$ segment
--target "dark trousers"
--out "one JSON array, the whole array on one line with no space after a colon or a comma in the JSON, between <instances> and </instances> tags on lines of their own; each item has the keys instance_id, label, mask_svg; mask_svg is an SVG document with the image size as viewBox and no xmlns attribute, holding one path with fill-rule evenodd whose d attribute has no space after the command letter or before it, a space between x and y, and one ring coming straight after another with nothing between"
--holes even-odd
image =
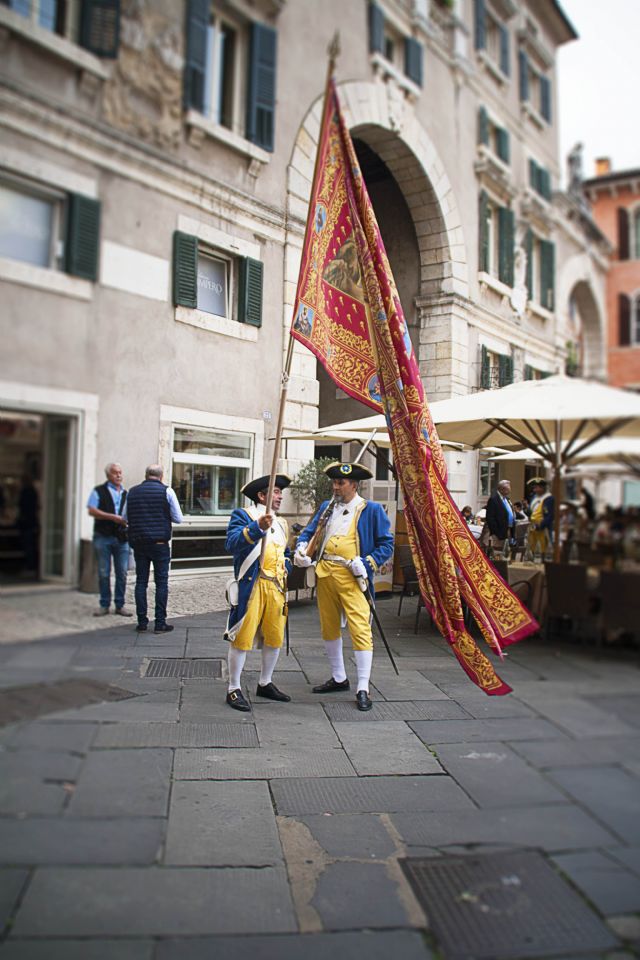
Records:
<instances>
[{"instance_id":1,"label":"dark trousers","mask_svg":"<svg viewBox=\"0 0 640 960\"><path fill-rule=\"evenodd\" d=\"M166 623L166 612L168 596L168 579L170 559L170 548L168 543L158 543L151 541L136 541L133 545L135 557L136 569L135 599L138 624L145 627L148 623L147 608L147 591L151 564L153 564L154 578L156 588L155 603L155 627L162 626Z\"/></svg>"}]
</instances>

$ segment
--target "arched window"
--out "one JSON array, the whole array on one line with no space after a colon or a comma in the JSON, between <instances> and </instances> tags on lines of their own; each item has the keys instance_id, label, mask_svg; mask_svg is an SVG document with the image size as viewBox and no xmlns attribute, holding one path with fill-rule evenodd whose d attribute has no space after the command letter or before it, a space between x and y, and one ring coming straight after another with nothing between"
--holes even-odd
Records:
<instances>
[{"instance_id":1,"label":"arched window","mask_svg":"<svg viewBox=\"0 0 640 960\"><path fill-rule=\"evenodd\" d=\"M640 346L640 290L629 295L621 293L618 299L619 311L618 309L619 332L618 342L620 346Z\"/></svg>"},{"instance_id":2,"label":"arched window","mask_svg":"<svg viewBox=\"0 0 640 960\"><path fill-rule=\"evenodd\" d=\"M631 243L632 257L640 260L640 206L637 206L632 216L632 227L631 225L632 232Z\"/></svg>"}]
</instances>

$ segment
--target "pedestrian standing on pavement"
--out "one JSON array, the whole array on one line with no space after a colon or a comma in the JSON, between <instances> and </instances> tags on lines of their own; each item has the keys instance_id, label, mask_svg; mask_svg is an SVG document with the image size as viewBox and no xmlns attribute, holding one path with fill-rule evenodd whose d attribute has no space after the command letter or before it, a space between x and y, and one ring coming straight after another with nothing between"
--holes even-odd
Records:
<instances>
[{"instance_id":1,"label":"pedestrian standing on pavement","mask_svg":"<svg viewBox=\"0 0 640 960\"><path fill-rule=\"evenodd\" d=\"M309 543L319 525L325 523L316 557L317 594L322 636L332 673L328 681L313 688L313 692L321 694L349 690L350 684L345 670L341 629L343 614L349 628L357 669L356 703L359 710L368 711L372 707L369 691L373 654L370 607L360 583L366 586L372 601L374 596L373 577L381 565L392 556L394 540L388 517L381 505L363 499L358 492L358 482L372 477L371 471L359 464L335 462L329 465L324 471L333 482L333 500L324 502L310 523L300 535L294 556L294 565L301 567L311 566L313 560L307 553Z\"/></svg>"},{"instance_id":2,"label":"pedestrian standing on pavement","mask_svg":"<svg viewBox=\"0 0 640 960\"><path fill-rule=\"evenodd\" d=\"M288 611L286 600L287 591L286 578L291 567L287 521L275 515L281 504L283 490L290 485L290 478L282 473L276 476L271 508L267 513L266 506L270 476L265 476L252 480L243 487L241 492L254 503L252 507L233 510L229 523L225 550L233 555L235 580L227 586L231 608L225 638L230 641L228 656L229 680L226 702L234 709L245 712L251 709L241 690L241 676L247 653L256 644L262 651L261 672L256 691L256 696L287 703L291 698L276 687L271 678L282 647Z\"/></svg>"},{"instance_id":3,"label":"pedestrian standing on pavement","mask_svg":"<svg viewBox=\"0 0 640 960\"><path fill-rule=\"evenodd\" d=\"M100 606L93 616L103 616L109 613L111 602L111 592L110 577L112 559L115 573L115 614L128 617L133 615L125 609L125 596L129 555L129 545L127 535L127 522L123 515L127 497L127 492L123 485L123 472L121 464L114 462L105 467L106 482L95 487L89 497L87 504L88 512L94 519L93 543L98 567Z\"/></svg>"},{"instance_id":4,"label":"pedestrian standing on pavement","mask_svg":"<svg viewBox=\"0 0 640 960\"><path fill-rule=\"evenodd\" d=\"M172 523L182 524L183 516L174 490L162 482L163 470L158 464L146 467L145 480L131 489L126 502L124 514L129 524L129 540L134 551L136 570L135 596L138 632L146 631L149 623L147 612L147 592L150 568L153 563L155 587L155 617L154 634L171 632L175 628L166 621Z\"/></svg>"},{"instance_id":5,"label":"pedestrian standing on pavement","mask_svg":"<svg viewBox=\"0 0 640 960\"><path fill-rule=\"evenodd\" d=\"M501 480L498 484L496 490L488 500L486 506L486 522L488 533L488 544L494 554L503 550L506 538L515 539L515 512L510 499L511 491L510 480Z\"/></svg>"}]
</instances>

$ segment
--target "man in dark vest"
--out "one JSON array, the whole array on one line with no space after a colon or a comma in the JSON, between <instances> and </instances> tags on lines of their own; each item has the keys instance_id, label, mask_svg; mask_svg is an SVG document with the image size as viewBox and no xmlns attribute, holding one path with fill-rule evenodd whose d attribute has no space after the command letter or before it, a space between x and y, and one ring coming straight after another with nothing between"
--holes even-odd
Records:
<instances>
[{"instance_id":1,"label":"man in dark vest","mask_svg":"<svg viewBox=\"0 0 640 960\"><path fill-rule=\"evenodd\" d=\"M175 627L166 623L166 615L168 595L168 579L170 559L170 542L172 534L172 522L178 524L184 520L174 490L162 482L163 470L160 465L151 465L146 469L144 482L129 490L125 512L129 527L129 539L135 555L136 571L135 599L138 623L136 628L138 632L146 631L149 623L147 612L147 590L151 563L153 565L156 590L155 603L155 634L171 632Z\"/></svg>"},{"instance_id":2,"label":"man in dark vest","mask_svg":"<svg viewBox=\"0 0 640 960\"><path fill-rule=\"evenodd\" d=\"M126 521L122 514L126 503L127 493L122 484L123 472L120 463L109 463L105 468L106 482L95 487L87 502L88 514L94 518L93 542L98 566L100 605L94 616L103 616L108 614L111 603L111 593L110 578L112 558L115 572L115 613L126 617L133 616L125 608L125 594L129 555L129 545L127 541Z\"/></svg>"}]
</instances>

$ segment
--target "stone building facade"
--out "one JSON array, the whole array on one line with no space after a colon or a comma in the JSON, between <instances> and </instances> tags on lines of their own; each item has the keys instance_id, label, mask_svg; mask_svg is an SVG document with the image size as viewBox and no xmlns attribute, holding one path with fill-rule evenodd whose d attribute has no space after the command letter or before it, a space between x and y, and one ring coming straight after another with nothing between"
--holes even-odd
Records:
<instances>
[{"instance_id":1,"label":"stone building facade","mask_svg":"<svg viewBox=\"0 0 640 960\"><path fill-rule=\"evenodd\" d=\"M559 186L555 51L575 35L556 0L349 0L225 0L92 0L55 4L32 0L0 6L0 278L4 348L0 360L0 449L7 527L14 521L21 475L31 475L41 496L40 569L43 576L75 582L91 532L85 500L110 459L122 462L128 485L140 480L146 463L161 461L188 518L174 540L173 570L229 575L223 532L245 478L268 470L320 120L328 43L339 28L342 48L336 71L338 89L387 245L430 400L564 370L574 342L582 342L584 372L604 377L604 281L608 244ZM311 356L296 344L285 419L288 434L364 414L364 410L338 394ZM474 454L451 458L451 487L458 502L479 503L492 481L491 467ZM289 440L282 467L292 474L315 453L312 440ZM0 547L10 566L11 543Z\"/></svg>"}]
</instances>

